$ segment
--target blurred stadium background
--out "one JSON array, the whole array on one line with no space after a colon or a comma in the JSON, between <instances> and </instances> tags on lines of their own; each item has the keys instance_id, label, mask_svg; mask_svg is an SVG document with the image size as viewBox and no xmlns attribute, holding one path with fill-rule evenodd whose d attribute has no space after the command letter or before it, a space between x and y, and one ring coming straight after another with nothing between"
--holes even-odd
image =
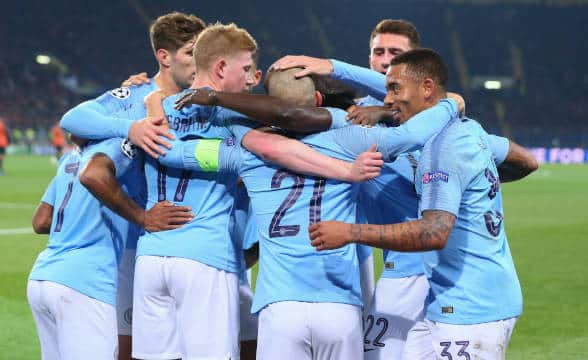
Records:
<instances>
[{"instance_id":1,"label":"blurred stadium background","mask_svg":"<svg viewBox=\"0 0 588 360\"><path fill-rule=\"evenodd\" d=\"M207 21L234 22L249 30L261 46L260 67L265 70L273 61L285 54L302 54L339 59L359 65L368 66L368 39L373 26L382 18L402 18L413 22L420 31L423 46L437 49L449 64L451 81L448 88L465 95L468 115L479 120L489 132L509 137L533 149L540 162L581 163L588 161L588 45L583 36L588 18L588 1L556 0L434 0L396 1L392 0L334 1L299 0L294 2L258 1L161 1L138 0L90 2L22 0L18 2L2 2L0 18L0 115L10 129L12 142L6 161L6 175L0 179L0 359L39 359L38 341L25 296L26 277L36 255L45 245L46 238L31 234L29 217L55 170L47 155L53 152L48 136L49 130L68 108L118 85L131 74L147 70L151 75L156 70L147 33L148 23L158 15L175 10L193 13ZM508 233L525 295L525 312L515 330L508 359L588 359L588 313L584 301L588 288L583 260L588 249L585 239L588 167L581 165L545 165L535 174L521 183L504 185Z\"/></svg>"}]
</instances>

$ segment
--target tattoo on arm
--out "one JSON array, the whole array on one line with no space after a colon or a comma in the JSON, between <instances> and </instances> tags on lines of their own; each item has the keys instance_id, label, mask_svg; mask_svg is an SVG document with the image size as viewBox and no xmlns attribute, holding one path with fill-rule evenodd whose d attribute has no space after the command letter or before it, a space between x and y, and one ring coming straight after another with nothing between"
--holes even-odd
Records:
<instances>
[{"instance_id":1,"label":"tattoo on arm","mask_svg":"<svg viewBox=\"0 0 588 360\"><path fill-rule=\"evenodd\" d=\"M353 224L351 230L351 235L354 241L380 248L398 251L424 251L440 249L444 247L455 222L455 216L445 211L432 210L423 212L423 218L419 220L396 224L380 225L363 225Z\"/></svg>"}]
</instances>

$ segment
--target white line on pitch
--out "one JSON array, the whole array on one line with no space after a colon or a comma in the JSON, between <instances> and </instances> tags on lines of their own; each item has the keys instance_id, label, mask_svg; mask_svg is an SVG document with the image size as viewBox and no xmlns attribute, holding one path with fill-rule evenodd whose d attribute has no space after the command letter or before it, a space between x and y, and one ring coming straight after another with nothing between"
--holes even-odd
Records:
<instances>
[{"instance_id":1,"label":"white line on pitch","mask_svg":"<svg viewBox=\"0 0 588 360\"><path fill-rule=\"evenodd\" d=\"M3 235L9 235L28 234L32 234L34 230L30 227L25 227L23 228L18 228L4 229L0 229L0 236Z\"/></svg>"}]
</instances>

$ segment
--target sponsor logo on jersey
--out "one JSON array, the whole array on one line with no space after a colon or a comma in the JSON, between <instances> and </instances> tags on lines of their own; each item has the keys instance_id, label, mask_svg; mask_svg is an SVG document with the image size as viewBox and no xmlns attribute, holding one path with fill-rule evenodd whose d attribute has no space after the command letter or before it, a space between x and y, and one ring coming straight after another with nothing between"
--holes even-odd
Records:
<instances>
[{"instance_id":1,"label":"sponsor logo on jersey","mask_svg":"<svg viewBox=\"0 0 588 360\"><path fill-rule=\"evenodd\" d=\"M445 314L452 314L454 313L454 309L453 306L449 306L445 307L442 307L442 313Z\"/></svg>"},{"instance_id":2,"label":"sponsor logo on jersey","mask_svg":"<svg viewBox=\"0 0 588 360\"><path fill-rule=\"evenodd\" d=\"M130 95L130 89L127 87L122 87L114 89L109 93L114 97L120 99L125 99L129 97Z\"/></svg>"},{"instance_id":3,"label":"sponsor logo on jersey","mask_svg":"<svg viewBox=\"0 0 588 360\"><path fill-rule=\"evenodd\" d=\"M422 182L423 184L427 184L442 181L447 183L449 178L449 176L446 172L440 171L431 171L433 172L428 172L422 175Z\"/></svg>"},{"instance_id":4,"label":"sponsor logo on jersey","mask_svg":"<svg viewBox=\"0 0 588 360\"><path fill-rule=\"evenodd\" d=\"M121 143L121 150L125 156L126 156L131 159L134 159L137 154L137 150L136 146L131 143L129 139L124 139Z\"/></svg>"},{"instance_id":5,"label":"sponsor logo on jersey","mask_svg":"<svg viewBox=\"0 0 588 360\"><path fill-rule=\"evenodd\" d=\"M394 262L386 262L384 266L386 270L387 269L394 269L395 267Z\"/></svg>"}]
</instances>

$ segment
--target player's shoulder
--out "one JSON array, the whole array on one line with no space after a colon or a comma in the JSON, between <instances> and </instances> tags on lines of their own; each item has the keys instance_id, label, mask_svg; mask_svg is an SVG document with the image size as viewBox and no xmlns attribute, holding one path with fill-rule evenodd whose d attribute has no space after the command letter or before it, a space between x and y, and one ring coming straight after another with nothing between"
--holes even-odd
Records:
<instances>
[{"instance_id":1,"label":"player's shoulder","mask_svg":"<svg viewBox=\"0 0 588 360\"><path fill-rule=\"evenodd\" d=\"M97 153L103 153L112 158L121 155L126 157L130 159L134 159L137 155L138 151L138 148L130 142L130 140L126 138L118 138L111 138L95 142L90 146L85 153L88 156L92 156Z\"/></svg>"},{"instance_id":2,"label":"player's shoulder","mask_svg":"<svg viewBox=\"0 0 588 360\"><path fill-rule=\"evenodd\" d=\"M163 101L163 106L166 114L176 114L177 116L188 117L192 117L209 118L213 115L219 112L221 108L214 106L204 106L196 104L190 105L178 110L175 109L175 104L180 98L189 93L193 91L193 89L186 89L167 97Z\"/></svg>"},{"instance_id":3,"label":"player's shoulder","mask_svg":"<svg viewBox=\"0 0 588 360\"><path fill-rule=\"evenodd\" d=\"M469 118L460 118L452 121L441 131L434 137L430 141L424 149L423 154L427 153L431 156L437 156L447 161L452 161L464 164L470 164L474 161L489 148L487 134L477 121Z\"/></svg>"},{"instance_id":4,"label":"player's shoulder","mask_svg":"<svg viewBox=\"0 0 588 360\"><path fill-rule=\"evenodd\" d=\"M114 99L119 100L136 100L140 99L142 102L146 95L158 88L153 80L149 83L137 85L118 87L105 92Z\"/></svg>"}]
</instances>

